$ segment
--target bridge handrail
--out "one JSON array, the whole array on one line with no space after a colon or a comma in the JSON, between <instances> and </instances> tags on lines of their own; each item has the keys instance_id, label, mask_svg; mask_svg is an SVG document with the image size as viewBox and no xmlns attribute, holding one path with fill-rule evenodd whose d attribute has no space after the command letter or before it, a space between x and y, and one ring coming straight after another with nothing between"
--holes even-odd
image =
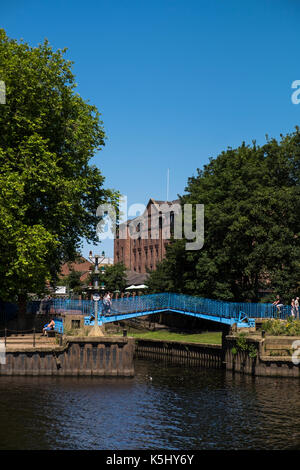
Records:
<instances>
[{"instance_id":1,"label":"bridge handrail","mask_svg":"<svg viewBox=\"0 0 300 470\"><path fill-rule=\"evenodd\" d=\"M238 318L239 312L242 311L250 318L264 318L277 317L284 318L289 315L289 307L284 305L279 313L275 306L269 303L231 302L192 296L186 294L170 293L159 293L125 298L113 299L111 303L111 313L115 314L153 311L170 310L186 311L193 313L201 313L216 316L223 318ZM52 307L56 313L72 311L79 311L84 315L91 315L94 310L94 301L90 300L75 300L69 299L67 300L57 299L52 300ZM102 312L102 303L99 301L99 311Z\"/></svg>"}]
</instances>

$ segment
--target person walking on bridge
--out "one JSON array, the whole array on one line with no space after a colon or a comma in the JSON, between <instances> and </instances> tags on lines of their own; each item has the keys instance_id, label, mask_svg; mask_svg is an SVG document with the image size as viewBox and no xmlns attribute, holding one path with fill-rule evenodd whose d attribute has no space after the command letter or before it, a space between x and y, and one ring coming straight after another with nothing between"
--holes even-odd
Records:
<instances>
[{"instance_id":1,"label":"person walking on bridge","mask_svg":"<svg viewBox=\"0 0 300 470\"><path fill-rule=\"evenodd\" d=\"M291 304L291 315L294 320L295 317L295 299L292 299Z\"/></svg>"},{"instance_id":2,"label":"person walking on bridge","mask_svg":"<svg viewBox=\"0 0 300 470\"><path fill-rule=\"evenodd\" d=\"M296 297L294 307L295 305L295 315L298 320L299 320L299 297Z\"/></svg>"},{"instance_id":3,"label":"person walking on bridge","mask_svg":"<svg viewBox=\"0 0 300 470\"><path fill-rule=\"evenodd\" d=\"M276 306L277 310L277 317L280 316L281 312L281 307L285 306L283 304L282 297L281 299L280 295L277 295L275 300L272 305Z\"/></svg>"},{"instance_id":4,"label":"person walking on bridge","mask_svg":"<svg viewBox=\"0 0 300 470\"><path fill-rule=\"evenodd\" d=\"M108 292L104 295L103 302L103 306L104 316L105 316L110 313L111 299L111 298Z\"/></svg>"}]
</instances>

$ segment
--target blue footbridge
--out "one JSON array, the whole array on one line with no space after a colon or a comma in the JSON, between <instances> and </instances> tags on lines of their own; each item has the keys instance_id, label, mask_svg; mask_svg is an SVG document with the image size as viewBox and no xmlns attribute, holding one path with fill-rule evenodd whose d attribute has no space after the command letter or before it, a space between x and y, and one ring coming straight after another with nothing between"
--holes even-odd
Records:
<instances>
[{"instance_id":1,"label":"blue footbridge","mask_svg":"<svg viewBox=\"0 0 300 470\"><path fill-rule=\"evenodd\" d=\"M279 310L273 305L268 303L232 302L227 302L174 293L161 293L159 294L145 295L112 299L109 310L99 300L98 304L98 320L99 326L108 323L136 318L142 316L156 314L165 312L181 314L230 326L234 324L239 328L254 328L257 319L279 318L286 319L289 315L290 307L284 306ZM94 325L94 318L95 302L91 300L71 300L53 299L51 311L58 315L62 313L67 314L80 314L84 316L84 325ZM58 320L58 327L61 331L62 326Z\"/></svg>"}]
</instances>

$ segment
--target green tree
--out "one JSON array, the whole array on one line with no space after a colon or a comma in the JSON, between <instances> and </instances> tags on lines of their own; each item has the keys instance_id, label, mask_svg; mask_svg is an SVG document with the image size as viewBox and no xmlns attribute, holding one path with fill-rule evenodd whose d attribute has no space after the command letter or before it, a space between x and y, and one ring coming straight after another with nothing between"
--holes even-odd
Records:
<instances>
[{"instance_id":1,"label":"green tree","mask_svg":"<svg viewBox=\"0 0 300 470\"><path fill-rule=\"evenodd\" d=\"M105 267L104 275L100 273L99 277L101 282L104 282L105 291L113 292L117 290L121 292L125 291L126 283L126 266L122 263L116 263L116 264Z\"/></svg>"},{"instance_id":2,"label":"green tree","mask_svg":"<svg viewBox=\"0 0 300 470\"><path fill-rule=\"evenodd\" d=\"M74 270L73 268L67 277L66 276L65 282L69 289L79 293L81 292L83 284L81 280L80 280L82 273Z\"/></svg>"},{"instance_id":3,"label":"green tree","mask_svg":"<svg viewBox=\"0 0 300 470\"><path fill-rule=\"evenodd\" d=\"M148 283L152 291L158 291L160 286L165 289L224 300L258 300L260 288L272 287L275 293L280 293L287 301L296 294L299 287L300 271L300 196L299 192L300 166L300 135L298 127L293 134L281 137L279 143L274 139L268 140L264 146L258 147L254 142L252 146L242 145L234 150L230 148L204 166L203 170L197 170L197 176L189 178L186 190L187 194L181 198L181 204L205 204L205 240L203 250L186 252L183 241L174 241L168 249L166 259L151 276Z\"/></svg>"},{"instance_id":4,"label":"green tree","mask_svg":"<svg viewBox=\"0 0 300 470\"><path fill-rule=\"evenodd\" d=\"M55 283L62 261L74 259L81 245L82 237L92 242L98 242L95 228L97 224L96 209L102 203L117 203L118 193L103 188L104 178L97 166L90 164L90 160L104 144L105 135L98 110L75 93L75 79L71 69L73 64L65 58L66 49L54 51L47 41L35 48L8 38L4 30L0 30L0 79L6 84L6 104L0 106L0 298L7 299L24 296L29 292L41 292L44 288L46 279Z\"/></svg>"}]
</instances>

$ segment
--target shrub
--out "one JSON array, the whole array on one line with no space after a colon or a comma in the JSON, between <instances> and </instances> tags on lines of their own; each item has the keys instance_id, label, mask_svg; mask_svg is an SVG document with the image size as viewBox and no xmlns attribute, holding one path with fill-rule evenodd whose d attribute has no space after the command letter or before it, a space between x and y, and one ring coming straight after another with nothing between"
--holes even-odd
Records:
<instances>
[{"instance_id":1,"label":"shrub","mask_svg":"<svg viewBox=\"0 0 300 470\"><path fill-rule=\"evenodd\" d=\"M246 334L244 333L240 333L237 338L236 343L236 348L232 348L232 353L235 354L239 351L244 352L251 358L253 358L257 357L257 349L254 344L249 344L247 341ZM233 352L234 349L237 352Z\"/></svg>"},{"instance_id":2,"label":"shrub","mask_svg":"<svg viewBox=\"0 0 300 470\"><path fill-rule=\"evenodd\" d=\"M264 322L263 321L262 329L266 331L268 334L276 336L281 335L293 336L297 336L300 335L300 321L298 320L289 320L289 319L285 321L277 319L270 319Z\"/></svg>"}]
</instances>

